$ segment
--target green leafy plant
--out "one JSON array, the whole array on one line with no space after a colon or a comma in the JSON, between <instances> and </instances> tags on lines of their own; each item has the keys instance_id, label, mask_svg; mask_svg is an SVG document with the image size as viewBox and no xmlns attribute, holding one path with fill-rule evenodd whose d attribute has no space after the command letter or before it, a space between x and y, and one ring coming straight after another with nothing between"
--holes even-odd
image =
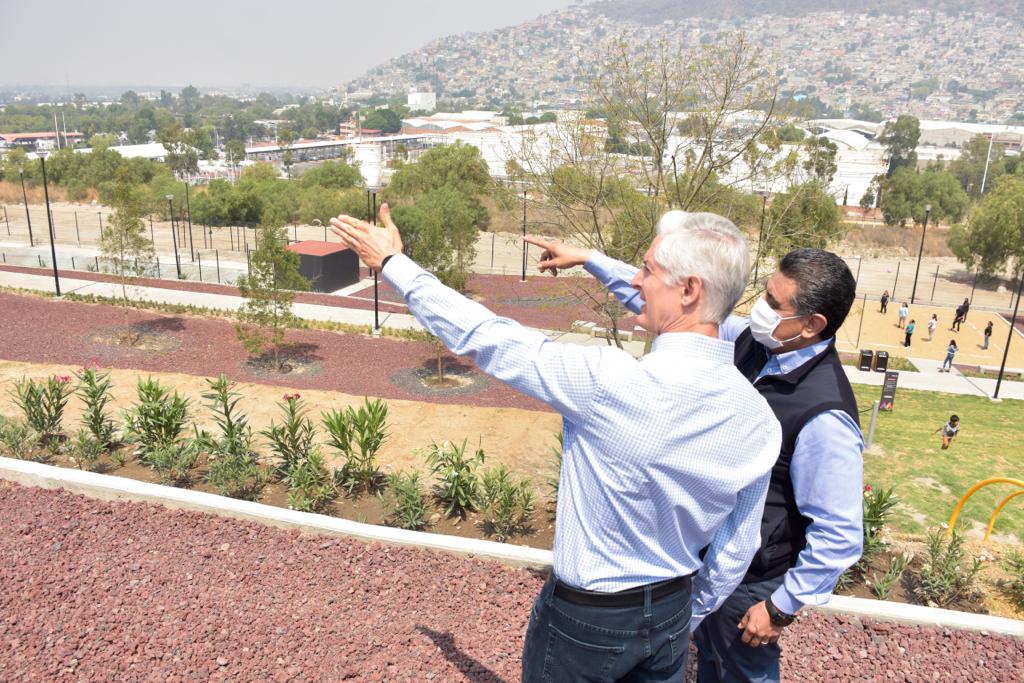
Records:
<instances>
[{"instance_id":1,"label":"green leafy plant","mask_svg":"<svg viewBox=\"0 0 1024 683\"><path fill-rule=\"evenodd\" d=\"M70 443L69 456L77 467L84 470L93 470L105 449L105 445L96 438L89 429L79 429Z\"/></svg>"},{"instance_id":2,"label":"green leafy plant","mask_svg":"<svg viewBox=\"0 0 1024 683\"><path fill-rule=\"evenodd\" d=\"M1004 582L1003 585L1011 597L1020 607L1024 607L1024 555L1018 552L1014 551L1007 556L1003 563L1004 567L1013 577L1009 580Z\"/></svg>"},{"instance_id":3,"label":"green leafy plant","mask_svg":"<svg viewBox=\"0 0 1024 683\"><path fill-rule=\"evenodd\" d=\"M893 509L899 502L894 495L894 486L887 489L874 489L867 484L864 488L863 505L863 550L859 566L866 570L884 548L886 544L882 533L887 525Z\"/></svg>"},{"instance_id":4,"label":"green leafy plant","mask_svg":"<svg viewBox=\"0 0 1024 683\"><path fill-rule=\"evenodd\" d=\"M15 404L21 409L27 423L44 441L61 436L63 413L72 391L69 375L54 375L38 382L30 379L23 379L15 384L13 396Z\"/></svg>"},{"instance_id":5,"label":"green leafy plant","mask_svg":"<svg viewBox=\"0 0 1024 683\"><path fill-rule=\"evenodd\" d=\"M157 380L150 378L143 380L139 378L137 385L138 402L123 414L129 439L138 445L137 451L142 461L149 465L149 454L159 448L173 445L180 439L188 418L189 400L182 397L176 392L172 395Z\"/></svg>"},{"instance_id":6,"label":"green leafy plant","mask_svg":"<svg viewBox=\"0 0 1024 683\"><path fill-rule=\"evenodd\" d=\"M287 479L295 468L307 459L314 450L315 430L313 423L306 415L306 410L300 394L284 394L284 402L279 404L284 413L284 422L279 425L272 421L269 428L260 433L270 442L271 451L281 460L277 471L283 479Z\"/></svg>"},{"instance_id":7,"label":"green leafy plant","mask_svg":"<svg viewBox=\"0 0 1024 683\"><path fill-rule=\"evenodd\" d=\"M111 401L111 382L108 373L100 372L96 367L85 367L75 374L78 381L75 391L85 406L81 420L88 430L103 449L110 447L113 443L115 428L114 421L107 415L107 407Z\"/></svg>"},{"instance_id":8,"label":"green leafy plant","mask_svg":"<svg viewBox=\"0 0 1024 683\"><path fill-rule=\"evenodd\" d=\"M41 439L40 434L24 421L20 420L10 420L0 415L0 447L7 454L21 460L35 460L38 445Z\"/></svg>"},{"instance_id":9,"label":"green leafy plant","mask_svg":"<svg viewBox=\"0 0 1024 683\"><path fill-rule=\"evenodd\" d=\"M348 406L344 411L334 410L322 414L322 422L329 435L329 445L338 451L346 461L335 473L335 482L339 488L343 488L351 494L364 490L371 493L381 490L385 479L377 464L376 455L387 436L386 423L388 408L386 403L379 399L371 400L364 398L364 404L357 409Z\"/></svg>"},{"instance_id":10,"label":"green leafy plant","mask_svg":"<svg viewBox=\"0 0 1024 683\"><path fill-rule=\"evenodd\" d=\"M289 508L305 512L320 512L335 498L336 491L326 470L323 458L319 452L312 451L293 468L284 481L289 485L288 500Z\"/></svg>"},{"instance_id":11,"label":"green leafy plant","mask_svg":"<svg viewBox=\"0 0 1024 683\"><path fill-rule=\"evenodd\" d=\"M896 586L913 559L913 555L908 553L891 557L888 569L880 578L876 574L873 581L867 582L872 592L878 599L887 600L891 594L892 590Z\"/></svg>"},{"instance_id":12,"label":"green leafy plant","mask_svg":"<svg viewBox=\"0 0 1024 683\"><path fill-rule=\"evenodd\" d=\"M249 455L252 449L253 434L246 415L237 407L241 397L234 389L235 384L222 374L216 379L206 379L208 390L202 395L205 400L219 431L218 438L207 436L205 446L216 453L238 456Z\"/></svg>"},{"instance_id":13,"label":"green leafy plant","mask_svg":"<svg viewBox=\"0 0 1024 683\"><path fill-rule=\"evenodd\" d=\"M510 472L503 465L484 472L481 481L481 504L485 532L493 536L500 542L506 541L511 535L525 530L528 525L534 509L534 499L529 480L514 481Z\"/></svg>"},{"instance_id":14,"label":"green leafy plant","mask_svg":"<svg viewBox=\"0 0 1024 683\"><path fill-rule=\"evenodd\" d=\"M427 456L427 462L432 474L437 475L438 481L435 487L435 494L439 501L446 506L446 512L448 516L458 515L464 517L466 512L477 509L481 487L480 480L477 471L484 462L484 451L479 447L473 456L466 456L467 443L465 439L460 447L445 441L442 445L433 443Z\"/></svg>"},{"instance_id":15,"label":"green leafy plant","mask_svg":"<svg viewBox=\"0 0 1024 683\"><path fill-rule=\"evenodd\" d=\"M273 470L259 465L255 458L249 455L242 455L220 454L215 457L209 466L206 476L207 482L222 494L230 497L251 500L255 500L272 475Z\"/></svg>"},{"instance_id":16,"label":"green leafy plant","mask_svg":"<svg viewBox=\"0 0 1024 683\"><path fill-rule=\"evenodd\" d=\"M198 440L188 439L158 446L149 453L148 461L153 470L158 473L161 483L177 486L184 486L191 483L191 477L190 470L195 466L202 448L201 444Z\"/></svg>"},{"instance_id":17,"label":"green leafy plant","mask_svg":"<svg viewBox=\"0 0 1024 683\"><path fill-rule=\"evenodd\" d=\"M914 593L925 605L945 607L959 600L972 598L977 592L975 579L982 566L981 560L977 558L968 559L964 546L964 539L959 529L954 529L948 536L944 530L931 530L928 535L926 556L923 563L914 576Z\"/></svg>"},{"instance_id":18,"label":"green leafy plant","mask_svg":"<svg viewBox=\"0 0 1024 683\"><path fill-rule=\"evenodd\" d=\"M427 504L418 472L399 472L387 476L387 487L381 495L382 505L392 525L405 529L416 530L423 529L427 524L426 520Z\"/></svg>"}]
</instances>

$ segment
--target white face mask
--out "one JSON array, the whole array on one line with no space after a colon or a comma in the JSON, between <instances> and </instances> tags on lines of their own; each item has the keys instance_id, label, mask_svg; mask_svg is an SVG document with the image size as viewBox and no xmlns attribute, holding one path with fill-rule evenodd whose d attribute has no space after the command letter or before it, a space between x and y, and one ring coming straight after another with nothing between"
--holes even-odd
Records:
<instances>
[{"instance_id":1,"label":"white face mask","mask_svg":"<svg viewBox=\"0 0 1024 683\"><path fill-rule=\"evenodd\" d=\"M800 337L800 333L786 340L778 340L773 336L776 329L782 321L803 317L799 315L786 317L782 317L768 304L767 300L762 297L757 300L752 309L750 316L750 330L755 340L769 349L774 350Z\"/></svg>"}]
</instances>

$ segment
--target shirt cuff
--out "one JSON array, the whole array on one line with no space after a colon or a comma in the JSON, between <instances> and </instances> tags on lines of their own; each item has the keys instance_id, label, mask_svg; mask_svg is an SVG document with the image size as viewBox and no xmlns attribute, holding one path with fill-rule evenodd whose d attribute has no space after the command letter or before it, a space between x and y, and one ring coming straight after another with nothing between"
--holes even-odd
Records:
<instances>
[{"instance_id":1,"label":"shirt cuff","mask_svg":"<svg viewBox=\"0 0 1024 683\"><path fill-rule=\"evenodd\" d=\"M771 603L780 611L789 615L795 615L804 605L787 591L783 583L771 596Z\"/></svg>"},{"instance_id":2,"label":"shirt cuff","mask_svg":"<svg viewBox=\"0 0 1024 683\"><path fill-rule=\"evenodd\" d=\"M385 282L394 288L404 298L413 285L415 280L418 276L427 272L404 254L395 254L389 257L381 272Z\"/></svg>"}]
</instances>

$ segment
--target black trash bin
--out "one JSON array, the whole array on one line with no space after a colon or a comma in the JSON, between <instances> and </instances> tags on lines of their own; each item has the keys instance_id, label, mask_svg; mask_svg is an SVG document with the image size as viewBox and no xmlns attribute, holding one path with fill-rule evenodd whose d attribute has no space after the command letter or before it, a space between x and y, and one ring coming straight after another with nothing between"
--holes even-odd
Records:
<instances>
[{"instance_id":1,"label":"black trash bin","mask_svg":"<svg viewBox=\"0 0 1024 683\"><path fill-rule=\"evenodd\" d=\"M861 371L869 371L872 369L873 355L874 355L872 350L862 349L859 354L859 361L858 366Z\"/></svg>"},{"instance_id":2,"label":"black trash bin","mask_svg":"<svg viewBox=\"0 0 1024 683\"><path fill-rule=\"evenodd\" d=\"M886 372L888 367L889 357L888 352L880 351L875 354L875 359L874 370L877 372Z\"/></svg>"}]
</instances>

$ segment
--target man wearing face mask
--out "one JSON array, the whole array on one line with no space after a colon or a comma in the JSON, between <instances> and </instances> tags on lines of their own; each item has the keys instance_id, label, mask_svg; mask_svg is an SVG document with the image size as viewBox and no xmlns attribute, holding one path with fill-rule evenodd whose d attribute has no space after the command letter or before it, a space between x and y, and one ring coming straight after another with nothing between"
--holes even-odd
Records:
<instances>
[{"instance_id":1,"label":"man wearing face mask","mask_svg":"<svg viewBox=\"0 0 1024 683\"><path fill-rule=\"evenodd\" d=\"M803 606L826 604L840 574L859 559L862 549L862 439L854 395L836 353L834 335L847 316L855 296L856 283L846 264L836 255L817 249L798 249L785 255L747 319L731 315L720 327L719 338L735 342L735 364L767 400L784 428L781 453L774 467L761 525L761 546L739 587L694 632L698 648L700 681L779 681L780 635ZM644 304L639 294L628 286L635 268L594 251L541 240L529 240L544 249L539 265L543 272L583 265L632 312Z\"/></svg>"}]
</instances>

